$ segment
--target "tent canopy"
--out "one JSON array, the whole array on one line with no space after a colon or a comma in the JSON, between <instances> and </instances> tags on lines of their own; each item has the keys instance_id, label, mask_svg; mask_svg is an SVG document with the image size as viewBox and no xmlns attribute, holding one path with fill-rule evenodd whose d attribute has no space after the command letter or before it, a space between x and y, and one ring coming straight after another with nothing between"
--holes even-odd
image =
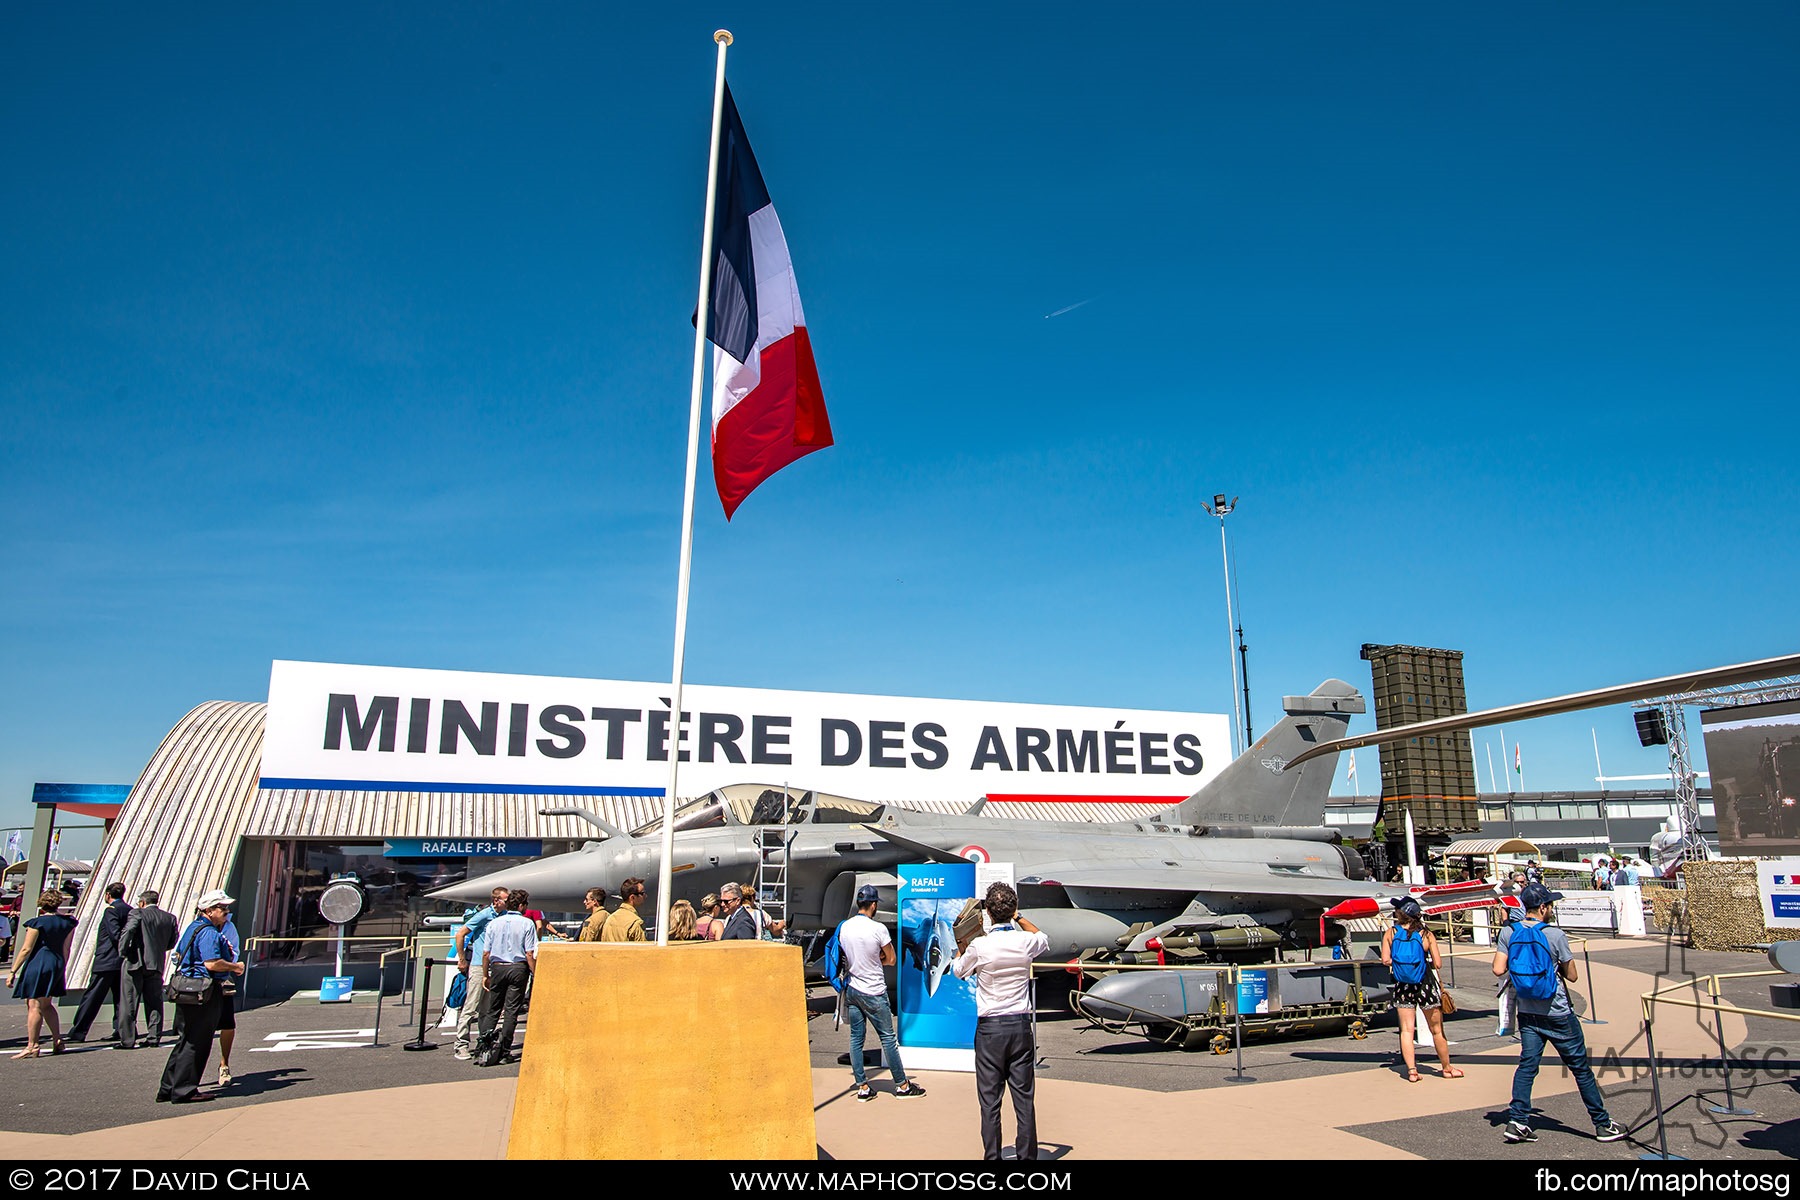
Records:
<instances>
[{"instance_id":1,"label":"tent canopy","mask_svg":"<svg viewBox=\"0 0 1800 1200\"><path fill-rule=\"evenodd\" d=\"M1441 852L1445 857L1488 856L1505 854L1541 857L1541 852L1535 843L1521 838L1504 838L1502 839L1466 840L1453 842Z\"/></svg>"}]
</instances>

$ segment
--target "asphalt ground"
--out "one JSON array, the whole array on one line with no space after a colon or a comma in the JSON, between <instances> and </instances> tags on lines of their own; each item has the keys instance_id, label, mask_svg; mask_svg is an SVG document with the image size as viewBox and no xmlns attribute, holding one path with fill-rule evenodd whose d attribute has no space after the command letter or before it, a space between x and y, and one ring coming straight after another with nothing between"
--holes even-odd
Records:
<instances>
[{"instance_id":1,"label":"asphalt ground","mask_svg":"<svg viewBox=\"0 0 1800 1200\"><path fill-rule=\"evenodd\" d=\"M64 1055L14 1061L0 1058L0 1131L74 1134L263 1102L465 1080L517 1076L517 1066L482 1069L452 1057L450 1030L427 1029L433 1052L407 1052L418 1018L390 996L382 1005L380 1045L373 1046L376 1004L370 995L332 1006L303 995L239 1011L233 1085L218 1089L216 1051L204 1080L216 1103L173 1109L152 1099L170 1047L122 1052L103 1040L70 1046ZM1748 1017L1747 1035L1730 1048L1732 1099L1755 1115L1717 1114L1710 1107L1725 1101L1719 1058L1666 1060L1657 1074L1669 1153L1702 1160L1796 1160L1800 1151L1800 1023ZM1349 1113L1342 1128L1426 1159L1516 1158L1523 1150L1500 1142L1503 1106L1460 1108L1389 1122L1386 1089L1414 1098L1401 1073L1396 1019L1390 1013L1376 1020L1366 1040L1353 1040L1340 1030L1246 1041L1242 1051L1241 1075L1262 1084L1365 1072L1370 1120L1358 1125ZM1071 1014L1053 982L1040 990L1039 1039L1042 1077L1134 1088L1153 1106L1156 1094L1239 1087L1239 1057L1166 1047L1137 1035L1095 1028ZM1523 1151L1535 1159L1634 1159L1658 1145L1648 1046L1636 1011L1590 1011L1580 987L1576 1007L1596 1022L1585 1030L1614 1117L1634 1132L1629 1142L1601 1146L1589 1138L1586 1114L1573 1091L1539 1097L1541 1140ZM1451 990L1461 1010L1447 1022L1454 1063L1508 1068L1516 1058L1517 1042L1494 1036L1495 997L1481 958L1462 958ZM1706 974L1763 970L1762 955L1694 951L1656 940L1608 944L1593 960L1644 972L1662 987ZM812 1066L847 1073L848 1029L833 1029L827 990L815 988L809 1030ZM25 1004L0 998L0 1056L24 1044ZM1724 999L1747 1008L1768 1009L1770 979L1724 980ZM1676 1022L1701 1023L1710 1038L1711 1016L1680 1009L1657 1010L1665 1045ZM1419 1087L1454 1087L1428 1070ZM1559 1070L1552 1052L1546 1054L1545 1077ZM59 1009L67 1027L75 997ZM110 1006L93 1032L104 1037Z\"/></svg>"}]
</instances>

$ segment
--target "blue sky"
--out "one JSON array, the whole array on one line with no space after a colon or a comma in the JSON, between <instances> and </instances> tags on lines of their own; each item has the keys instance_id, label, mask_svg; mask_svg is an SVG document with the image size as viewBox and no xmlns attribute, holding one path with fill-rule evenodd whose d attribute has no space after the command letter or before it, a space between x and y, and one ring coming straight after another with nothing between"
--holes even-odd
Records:
<instances>
[{"instance_id":1,"label":"blue sky","mask_svg":"<svg viewBox=\"0 0 1800 1200\"><path fill-rule=\"evenodd\" d=\"M180 715L205 699L263 699L274 657L651 680L668 674L715 26L735 30L729 77L790 242L838 445L783 471L726 524L709 490L698 508L687 679L745 686L1231 711L1217 528L1197 502L1219 490L1243 497L1230 523L1248 641L1255 727L1329 675L1368 687L1364 641L1461 648L1474 708L1800 650L1794 619L1800 167L1794 154L1800 11L1783 4L1254 5L1026 6L546 5L13 6L0 21L0 262L0 680L0 825L27 823L33 781L130 782ZM1531 788L1589 785L1595 728L1608 775L1662 770L1621 709L1512 726Z\"/></svg>"}]
</instances>

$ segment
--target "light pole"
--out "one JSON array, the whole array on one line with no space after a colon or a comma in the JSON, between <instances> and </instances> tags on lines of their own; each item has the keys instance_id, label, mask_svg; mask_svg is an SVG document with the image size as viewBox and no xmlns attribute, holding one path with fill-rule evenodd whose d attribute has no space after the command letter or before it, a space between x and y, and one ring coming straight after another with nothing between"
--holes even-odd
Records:
<instances>
[{"instance_id":1,"label":"light pole","mask_svg":"<svg viewBox=\"0 0 1800 1200\"><path fill-rule=\"evenodd\" d=\"M1202 502L1207 511L1219 519L1224 580L1227 605L1228 654L1232 670L1234 715L1234 753L1240 753L1252 743L1249 688L1247 673L1247 646L1244 642L1241 618L1234 620L1234 590L1224 518L1233 511L1238 501L1237 497L1226 498L1223 493L1214 495L1212 503ZM1241 678L1242 702L1240 707L1238 693Z\"/></svg>"}]
</instances>

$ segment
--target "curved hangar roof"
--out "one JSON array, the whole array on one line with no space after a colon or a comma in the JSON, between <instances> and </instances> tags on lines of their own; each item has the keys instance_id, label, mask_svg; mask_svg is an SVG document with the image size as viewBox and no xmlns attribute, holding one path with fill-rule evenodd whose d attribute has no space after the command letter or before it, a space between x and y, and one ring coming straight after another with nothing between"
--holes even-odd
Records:
<instances>
[{"instance_id":1,"label":"curved hangar roof","mask_svg":"<svg viewBox=\"0 0 1800 1200\"><path fill-rule=\"evenodd\" d=\"M659 798L523 794L462 794L264 789L258 788L266 703L214 701L193 708L162 741L126 799L94 865L93 881L124 881L130 903L146 888L160 891L160 905L185 922L200 895L229 881L243 838L307 838L362 842L387 837L505 836L532 839L584 839L593 831L580 817L541 817L538 809L572 805L597 808L615 822L634 826L660 810ZM91 964L95 938L79 935L67 969L70 986L83 986ZM105 885L86 888L75 913L82 930L96 929L104 899ZM240 907L252 898L240 895Z\"/></svg>"}]
</instances>

